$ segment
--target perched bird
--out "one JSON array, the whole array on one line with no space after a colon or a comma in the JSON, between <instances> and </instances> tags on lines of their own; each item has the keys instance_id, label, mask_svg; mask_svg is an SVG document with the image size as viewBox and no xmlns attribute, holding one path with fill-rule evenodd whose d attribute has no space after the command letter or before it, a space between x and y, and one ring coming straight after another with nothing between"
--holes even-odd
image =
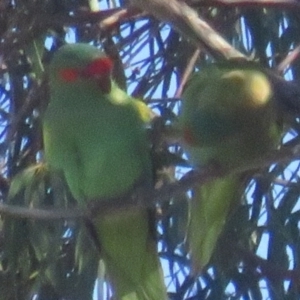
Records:
<instances>
[{"instance_id":1,"label":"perched bird","mask_svg":"<svg viewBox=\"0 0 300 300\"><path fill-rule=\"evenodd\" d=\"M119 88L111 78L112 62L95 47L85 44L70 44L62 47L55 54L49 68L50 80L50 101L43 119L43 131L45 158L50 168L62 171L71 192L81 207L85 207L97 201L112 201L126 196L138 186L144 186L147 194L147 186L151 185L152 173L145 128L152 112L144 103L132 98ZM118 210L94 218L93 222L100 245L101 251L115 299L132 300L150 300L166 299L167 297L153 232L151 216L149 209L138 207Z\"/></svg>"},{"instance_id":2,"label":"perched bird","mask_svg":"<svg viewBox=\"0 0 300 300\"><path fill-rule=\"evenodd\" d=\"M224 170L228 170L239 167L247 168L256 160L265 156L271 150L278 146L280 139L281 128L277 118L277 112L271 83L265 74L259 69L254 67L250 68L218 67L218 65L213 65L193 75L187 85L182 97L182 107L179 117L183 146L186 151L189 160L194 167L217 166ZM210 260L226 221L233 209L241 199L243 188L242 174L230 174L223 177L203 184L194 189L190 209L190 218L187 237L192 263L192 274L196 275L200 273Z\"/></svg>"}]
</instances>

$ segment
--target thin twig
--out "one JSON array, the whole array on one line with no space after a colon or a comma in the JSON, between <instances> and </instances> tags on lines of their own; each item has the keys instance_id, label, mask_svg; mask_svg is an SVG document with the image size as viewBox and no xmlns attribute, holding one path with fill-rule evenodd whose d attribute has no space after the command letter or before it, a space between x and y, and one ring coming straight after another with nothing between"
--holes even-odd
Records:
<instances>
[{"instance_id":1,"label":"thin twig","mask_svg":"<svg viewBox=\"0 0 300 300\"><path fill-rule=\"evenodd\" d=\"M182 92L185 85L194 69L195 65L200 53L200 49L196 49L189 62L185 70L183 75L179 86L175 94L175 98L177 98L181 97Z\"/></svg>"}]
</instances>

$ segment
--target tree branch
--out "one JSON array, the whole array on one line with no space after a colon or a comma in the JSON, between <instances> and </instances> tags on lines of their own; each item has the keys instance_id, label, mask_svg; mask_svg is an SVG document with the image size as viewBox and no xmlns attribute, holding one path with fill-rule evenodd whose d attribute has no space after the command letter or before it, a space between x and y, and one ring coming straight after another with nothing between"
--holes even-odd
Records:
<instances>
[{"instance_id":1,"label":"tree branch","mask_svg":"<svg viewBox=\"0 0 300 300\"><path fill-rule=\"evenodd\" d=\"M239 52L233 47L207 23L197 15L196 11L191 8L183 2L181 2L174 0L131 0L132 5L141 9L153 15L158 19L169 24L177 30L198 47L203 47L207 52L210 55L217 59L241 58L246 59L246 56Z\"/></svg>"},{"instance_id":2,"label":"tree branch","mask_svg":"<svg viewBox=\"0 0 300 300\"><path fill-rule=\"evenodd\" d=\"M183 193L196 186L203 184L216 178L220 178L232 174L239 174L248 171L261 169L269 166L274 163L285 163L300 158L300 146L298 145L292 148L284 148L272 152L266 157L261 158L254 161L249 165L228 170L220 170L220 168L205 168L201 171L190 171L177 182L164 185L160 188L156 190L149 191L149 195L144 198L148 201L140 201L141 190L134 190L123 196L111 199L99 199L90 201L87 208L53 209L26 208L12 205L0 204L0 213L7 216L18 218L24 218L42 220L72 219L81 218L87 218L112 213L118 213L124 210L141 209L139 208L153 207L158 204L169 201L174 196Z\"/></svg>"}]
</instances>

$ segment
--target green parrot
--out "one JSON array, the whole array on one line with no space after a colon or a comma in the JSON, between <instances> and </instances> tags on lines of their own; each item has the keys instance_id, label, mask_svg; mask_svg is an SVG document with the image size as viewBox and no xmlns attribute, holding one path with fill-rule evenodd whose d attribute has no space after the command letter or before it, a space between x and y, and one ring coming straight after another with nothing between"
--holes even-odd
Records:
<instances>
[{"instance_id":1,"label":"green parrot","mask_svg":"<svg viewBox=\"0 0 300 300\"><path fill-rule=\"evenodd\" d=\"M275 149L279 145L281 129L278 120L272 85L265 74L257 68L253 67L235 68L213 65L193 75L187 85L182 97L183 101L179 116L180 130L182 138L182 144L193 167L200 167L212 165L217 166L224 170L240 167L249 167L253 161L266 155L270 150ZM194 189L190 206L190 214L187 238L192 263L191 274L195 276L200 273L210 260L227 219L240 200L243 192L243 174L230 174L224 177L203 184Z\"/></svg>"},{"instance_id":2,"label":"green parrot","mask_svg":"<svg viewBox=\"0 0 300 300\"><path fill-rule=\"evenodd\" d=\"M63 46L55 54L49 67L50 93L50 101L43 119L43 136L46 161L51 168L62 171L72 194L82 208L98 201L107 201L119 199L129 194L138 185L145 185L145 196L151 183L152 174L148 142L146 136L146 124L151 120L151 110L143 103L128 96L111 78L113 63L96 48L90 45L77 43ZM138 207L119 210L96 217L93 221L101 251L115 299L130 300L146 300L168 299L159 262L149 209Z\"/></svg>"}]
</instances>

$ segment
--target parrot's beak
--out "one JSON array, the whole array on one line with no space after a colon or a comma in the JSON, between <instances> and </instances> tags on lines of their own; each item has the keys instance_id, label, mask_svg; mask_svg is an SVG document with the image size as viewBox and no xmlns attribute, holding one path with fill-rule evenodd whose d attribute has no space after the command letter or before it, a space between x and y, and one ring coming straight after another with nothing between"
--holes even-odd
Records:
<instances>
[{"instance_id":1,"label":"parrot's beak","mask_svg":"<svg viewBox=\"0 0 300 300\"><path fill-rule=\"evenodd\" d=\"M104 76L96 76L95 78L98 84L98 85L103 93L106 94L110 93L111 89L111 80L110 76L106 76L108 75Z\"/></svg>"},{"instance_id":2,"label":"parrot's beak","mask_svg":"<svg viewBox=\"0 0 300 300\"><path fill-rule=\"evenodd\" d=\"M187 126L183 129L183 139L184 143L188 144L186 145L195 146L197 144L196 141L195 136L194 138L193 133L191 129Z\"/></svg>"},{"instance_id":3,"label":"parrot's beak","mask_svg":"<svg viewBox=\"0 0 300 300\"><path fill-rule=\"evenodd\" d=\"M98 84L102 92L106 94L110 93L111 89L111 75L113 66L113 62L107 57L101 57L94 60L84 68L81 72L81 76L88 78L94 79Z\"/></svg>"}]
</instances>

